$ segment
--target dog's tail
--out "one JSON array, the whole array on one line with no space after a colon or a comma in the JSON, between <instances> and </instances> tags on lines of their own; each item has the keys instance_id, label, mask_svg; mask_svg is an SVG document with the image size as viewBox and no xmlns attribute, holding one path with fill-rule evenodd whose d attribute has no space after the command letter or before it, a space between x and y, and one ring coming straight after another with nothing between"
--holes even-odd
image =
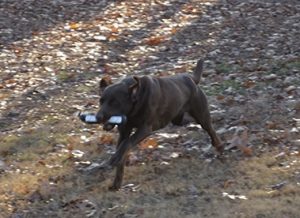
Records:
<instances>
[{"instance_id":1,"label":"dog's tail","mask_svg":"<svg viewBox=\"0 0 300 218\"><path fill-rule=\"evenodd\" d=\"M200 59L197 63L197 64L194 70L193 79L196 84L198 84L200 81L202 75L203 69L203 61L204 63L203 59Z\"/></svg>"}]
</instances>

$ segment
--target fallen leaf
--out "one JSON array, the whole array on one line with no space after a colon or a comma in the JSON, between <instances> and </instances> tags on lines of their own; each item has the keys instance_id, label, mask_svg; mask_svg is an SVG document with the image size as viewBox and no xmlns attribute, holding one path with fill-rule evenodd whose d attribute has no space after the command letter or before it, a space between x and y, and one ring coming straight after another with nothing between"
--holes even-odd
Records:
<instances>
[{"instance_id":1,"label":"fallen leaf","mask_svg":"<svg viewBox=\"0 0 300 218\"><path fill-rule=\"evenodd\" d=\"M248 156L252 156L253 152L251 148L247 147L248 142L249 138L248 134L248 130L246 128L241 132L243 133L240 133L237 131L231 141L229 147L236 147L240 149L243 153L244 155Z\"/></svg>"},{"instance_id":2,"label":"fallen leaf","mask_svg":"<svg viewBox=\"0 0 300 218\"><path fill-rule=\"evenodd\" d=\"M38 160L37 163L41 165L46 166L46 162L43 160Z\"/></svg>"},{"instance_id":3,"label":"fallen leaf","mask_svg":"<svg viewBox=\"0 0 300 218\"><path fill-rule=\"evenodd\" d=\"M271 75L267 75L263 78L266 80L274 80L278 78L279 77L275 74L269 74Z\"/></svg>"},{"instance_id":4,"label":"fallen leaf","mask_svg":"<svg viewBox=\"0 0 300 218\"><path fill-rule=\"evenodd\" d=\"M75 30L79 28L79 24L77 23L70 23L69 26L71 29Z\"/></svg>"},{"instance_id":5,"label":"fallen leaf","mask_svg":"<svg viewBox=\"0 0 300 218\"><path fill-rule=\"evenodd\" d=\"M253 88L251 87L255 86L255 82L252 80L247 80L243 82L245 83L241 84L246 88Z\"/></svg>"},{"instance_id":6,"label":"fallen leaf","mask_svg":"<svg viewBox=\"0 0 300 218\"><path fill-rule=\"evenodd\" d=\"M165 42L165 37L161 36L156 36L158 37L151 37L151 38L146 40L145 42L147 45L154 46L161 44L164 40Z\"/></svg>"},{"instance_id":7,"label":"fallen leaf","mask_svg":"<svg viewBox=\"0 0 300 218\"><path fill-rule=\"evenodd\" d=\"M290 86L286 88L285 87L285 91L289 94L292 94L293 91L297 89L296 86L290 85L292 86Z\"/></svg>"},{"instance_id":8,"label":"fallen leaf","mask_svg":"<svg viewBox=\"0 0 300 218\"><path fill-rule=\"evenodd\" d=\"M107 74L114 75L119 73L115 71L110 65L106 64L104 64L103 69L103 73L105 73L106 74L105 78L107 75Z\"/></svg>"},{"instance_id":9,"label":"fallen leaf","mask_svg":"<svg viewBox=\"0 0 300 218\"><path fill-rule=\"evenodd\" d=\"M74 158L81 158L84 154L84 152L79 150L72 150L72 152L71 152Z\"/></svg>"},{"instance_id":10,"label":"fallen leaf","mask_svg":"<svg viewBox=\"0 0 300 218\"><path fill-rule=\"evenodd\" d=\"M93 37L94 39L99 41L103 41L107 40L107 37L103 35L98 35Z\"/></svg>"},{"instance_id":11,"label":"fallen leaf","mask_svg":"<svg viewBox=\"0 0 300 218\"><path fill-rule=\"evenodd\" d=\"M170 156L172 158L177 158L181 155L180 154L176 152L172 152Z\"/></svg>"},{"instance_id":12,"label":"fallen leaf","mask_svg":"<svg viewBox=\"0 0 300 218\"><path fill-rule=\"evenodd\" d=\"M17 81L13 79L8 79L10 80L6 80L5 83L8 84L16 84L17 82Z\"/></svg>"},{"instance_id":13,"label":"fallen leaf","mask_svg":"<svg viewBox=\"0 0 300 218\"><path fill-rule=\"evenodd\" d=\"M126 185L125 185L121 187L122 192L123 191L127 191L136 192L139 190L140 190L140 185L139 184L137 185L131 183Z\"/></svg>"},{"instance_id":14,"label":"fallen leaf","mask_svg":"<svg viewBox=\"0 0 300 218\"><path fill-rule=\"evenodd\" d=\"M113 26L109 29L111 29L111 33L116 33L114 34L119 33L119 29L116 27Z\"/></svg>"},{"instance_id":15,"label":"fallen leaf","mask_svg":"<svg viewBox=\"0 0 300 218\"><path fill-rule=\"evenodd\" d=\"M266 124L266 128L269 129L276 129L277 128L277 124L275 122L271 121L267 121Z\"/></svg>"},{"instance_id":16,"label":"fallen leaf","mask_svg":"<svg viewBox=\"0 0 300 218\"><path fill-rule=\"evenodd\" d=\"M166 161L163 161L159 164L162 165L170 165L170 163Z\"/></svg>"},{"instance_id":17,"label":"fallen leaf","mask_svg":"<svg viewBox=\"0 0 300 218\"><path fill-rule=\"evenodd\" d=\"M271 186L271 189L274 190L278 190L284 187L287 183L287 181L282 181L284 182L281 182L277 184Z\"/></svg>"},{"instance_id":18,"label":"fallen leaf","mask_svg":"<svg viewBox=\"0 0 300 218\"><path fill-rule=\"evenodd\" d=\"M218 95L217 94L216 99L220 101L225 99L225 96L223 95Z\"/></svg>"},{"instance_id":19,"label":"fallen leaf","mask_svg":"<svg viewBox=\"0 0 300 218\"><path fill-rule=\"evenodd\" d=\"M177 67L174 69L175 73L183 73L187 72L187 68L184 66L180 66L182 67Z\"/></svg>"},{"instance_id":20,"label":"fallen leaf","mask_svg":"<svg viewBox=\"0 0 300 218\"><path fill-rule=\"evenodd\" d=\"M118 39L118 35L114 34L110 34L108 37L109 42L110 41L114 41Z\"/></svg>"},{"instance_id":21,"label":"fallen leaf","mask_svg":"<svg viewBox=\"0 0 300 218\"><path fill-rule=\"evenodd\" d=\"M178 31L178 29L174 27L174 28L171 29L171 33L174 34L176 34Z\"/></svg>"},{"instance_id":22,"label":"fallen leaf","mask_svg":"<svg viewBox=\"0 0 300 218\"><path fill-rule=\"evenodd\" d=\"M82 135L81 137L75 136L70 136L67 138L68 144L67 143L66 148L69 152L70 157L72 157L72 153L71 155L72 150L74 150L74 147L79 144L81 144L81 139Z\"/></svg>"},{"instance_id":23,"label":"fallen leaf","mask_svg":"<svg viewBox=\"0 0 300 218\"><path fill-rule=\"evenodd\" d=\"M187 6L183 7L183 12L187 14L190 14L199 15L199 12L197 8L196 8L192 5L185 5Z\"/></svg>"},{"instance_id":24,"label":"fallen leaf","mask_svg":"<svg viewBox=\"0 0 300 218\"><path fill-rule=\"evenodd\" d=\"M113 144L114 140L113 136L110 134L102 134L99 140L100 143L103 144Z\"/></svg>"},{"instance_id":25,"label":"fallen leaf","mask_svg":"<svg viewBox=\"0 0 300 218\"><path fill-rule=\"evenodd\" d=\"M247 200L248 198L244 195L239 195L229 194L225 192L223 192L222 195L224 197L228 197L228 198L233 200L238 199Z\"/></svg>"},{"instance_id":26,"label":"fallen leaf","mask_svg":"<svg viewBox=\"0 0 300 218\"><path fill-rule=\"evenodd\" d=\"M99 169L101 166L101 164L97 163L92 163L87 167L83 167L82 170L85 171L92 171L96 169Z\"/></svg>"},{"instance_id":27,"label":"fallen leaf","mask_svg":"<svg viewBox=\"0 0 300 218\"><path fill-rule=\"evenodd\" d=\"M226 180L224 183L223 188L226 189L232 184L236 182L233 180Z\"/></svg>"},{"instance_id":28,"label":"fallen leaf","mask_svg":"<svg viewBox=\"0 0 300 218\"><path fill-rule=\"evenodd\" d=\"M139 146L141 149L156 148L158 145L157 140L154 138L149 138L145 140L140 143Z\"/></svg>"}]
</instances>

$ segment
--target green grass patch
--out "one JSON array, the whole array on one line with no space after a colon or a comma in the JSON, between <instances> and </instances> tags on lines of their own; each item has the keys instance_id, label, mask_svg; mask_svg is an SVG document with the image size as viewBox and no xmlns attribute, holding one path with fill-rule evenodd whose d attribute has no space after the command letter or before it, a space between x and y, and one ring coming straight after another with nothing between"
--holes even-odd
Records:
<instances>
[{"instance_id":1,"label":"green grass patch","mask_svg":"<svg viewBox=\"0 0 300 218\"><path fill-rule=\"evenodd\" d=\"M29 160L35 158L36 156L35 154L39 155L47 152L54 144L61 143L66 143L66 137L62 134L58 134L54 136L50 137L50 133L48 129L39 129L35 130L30 130L20 136L13 135L9 135L2 138L1 142L0 151L0 155L5 157L17 155L19 158Z\"/></svg>"},{"instance_id":2,"label":"green grass patch","mask_svg":"<svg viewBox=\"0 0 300 218\"><path fill-rule=\"evenodd\" d=\"M40 154L39 153L41 152L38 152L34 149L28 149L24 152L22 152L18 154L17 159L18 161L22 162L27 161L31 161L38 160L40 158Z\"/></svg>"},{"instance_id":3,"label":"green grass patch","mask_svg":"<svg viewBox=\"0 0 300 218\"><path fill-rule=\"evenodd\" d=\"M300 60L295 60L297 61L290 62L286 64L286 67L290 69L295 69L300 70Z\"/></svg>"},{"instance_id":4,"label":"green grass patch","mask_svg":"<svg viewBox=\"0 0 300 218\"><path fill-rule=\"evenodd\" d=\"M63 82L70 82L86 80L94 80L95 78L95 77L99 76L99 74L95 72L78 72L71 70L60 70L57 75L57 77L58 81Z\"/></svg>"},{"instance_id":5,"label":"green grass patch","mask_svg":"<svg viewBox=\"0 0 300 218\"><path fill-rule=\"evenodd\" d=\"M211 96L223 93L225 90L231 87L232 87L233 91L242 92L243 90L242 86L241 86L240 82L233 80L226 80L221 83L217 84L215 84L212 86L204 86L203 88L205 92L208 96Z\"/></svg>"},{"instance_id":6,"label":"green grass patch","mask_svg":"<svg viewBox=\"0 0 300 218\"><path fill-rule=\"evenodd\" d=\"M25 135L18 137L7 140L9 141L4 141L0 149L0 154L4 156L12 155L20 153L22 153L30 148L44 147L44 146L48 145L48 143L46 139L43 135L33 134L31 135Z\"/></svg>"},{"instance_id":7,"label":"green grass patch","mask_svg":"<svg viewBox=\"0 0 300 218\"><path fill-rule=\"evenodd\" d=\"M270 74L275 74L281 76L285 76L283 75L289 74L293 71L295 70L300 71L300 60L296 59L288 62L283 62L275 63L272 67L270 71Z\"/></svg>"},{"instance_id":8,"label":"green grass patch","mask_svg":"<svg viewBox=\"0 0 300 218\"><path fill-rule=\"evenodd\" d=\"M61 70L58 74L57 77L58 80L62 82L67 82L74 81L75 77L75 76L74 72L70 72Z\"/></svg>"},{"instance_id":9,"label":"green grass patch","mask_svg":"<svg viewBox=\"0 0 300 218\"><path fill-rule=\"evenodd\" d=\"M43 118L44 123L45 121L45 125L49 126L53 126L61 122L61 118L60 120L59 117L57 115L47 114L49 115L45 115Z\"/></svg>"},{"instance_id":10,"label":"green grass patch","mask_svg":"<svg viewBox=\"0 0 300 218\"><path fill-rule=\"evenodd\" d=\"M18 141L19 141L19 137L18 137L14 135L9 135L1 139L0 154L1 156L5 156L10 155L14 153L16 149L14 148Z\"/></svg>"},{"instance_id":11,"label":"green grass patch","mask_svg":"<svg viewBox=\"0 0 300 218\"><path fill-rule=\"evenodd\" d=\"M83 84L81 85L80 85L76 87L74 92L81 93L90 93L90 92L98 89L97 85L96 87L87 86Z\"/></svg>"},{"instance_id":12,"label":"green grass patch","mask_svg":"<svg viewBox=\"0 0 300 218\"><path fill-rule=\"evenodd\" d=\"M5 122L0 122L0 129L5 129L6 126L7 128L7 123Z\"/></svg>"},{"instance_id":13,"label":"green grass patch","mask_svg":"<svg viewBox=\"0 0 300 218\"><path fill-rule=\"evenodd\" d=\"M217 73L221 74L220 73L226 74L230 73L233 69L230 65L223 63L219 64L217 64L215 69Z\"/></svg>"}]
</instances>

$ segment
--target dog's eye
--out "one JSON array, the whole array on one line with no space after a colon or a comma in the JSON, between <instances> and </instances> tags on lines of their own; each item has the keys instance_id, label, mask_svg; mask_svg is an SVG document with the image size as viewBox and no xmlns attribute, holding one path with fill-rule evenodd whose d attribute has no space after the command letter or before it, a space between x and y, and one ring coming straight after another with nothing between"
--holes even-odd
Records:
<instances>
[{"instance_id":1,"label":"dog's eye","mask_svg":"<svg viewBox=\"0 0 300 218\"><path fill-rule=\"evenodd\" d=\"M100 100L100 104L103 104L104 100L102 97Z\"/></svg>"}]
</instances>

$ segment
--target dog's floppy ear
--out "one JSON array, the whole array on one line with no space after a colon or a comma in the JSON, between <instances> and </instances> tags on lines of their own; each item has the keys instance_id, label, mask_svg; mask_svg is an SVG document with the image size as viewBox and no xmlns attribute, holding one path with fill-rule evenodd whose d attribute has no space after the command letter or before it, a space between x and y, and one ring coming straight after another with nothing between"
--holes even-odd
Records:
<instances>
[{"instance_id":1,"label":"dog's floppy ear","mask_svg":"<svg viewBox=\"0 0 300 218\"><path fill-rule=\"evenodd\" d=\"M133 82L129 87L129 91L131 98L133 102L137 101L137 97L140 84L140 78L136 76L133 76Z\"/></svg>"},{"instance_id":2,"label":"dog's floppy ear","mask_svg":"<svg viewBox=\"0 0 300 218\"><path fill-rule=\"evenodd\" d=\"M99 83L99 88L100 94L103 92L106 87L112 84L112 81L110 77L106 76L104 77L103 77Z\"/></svg>"}]
</instances>

